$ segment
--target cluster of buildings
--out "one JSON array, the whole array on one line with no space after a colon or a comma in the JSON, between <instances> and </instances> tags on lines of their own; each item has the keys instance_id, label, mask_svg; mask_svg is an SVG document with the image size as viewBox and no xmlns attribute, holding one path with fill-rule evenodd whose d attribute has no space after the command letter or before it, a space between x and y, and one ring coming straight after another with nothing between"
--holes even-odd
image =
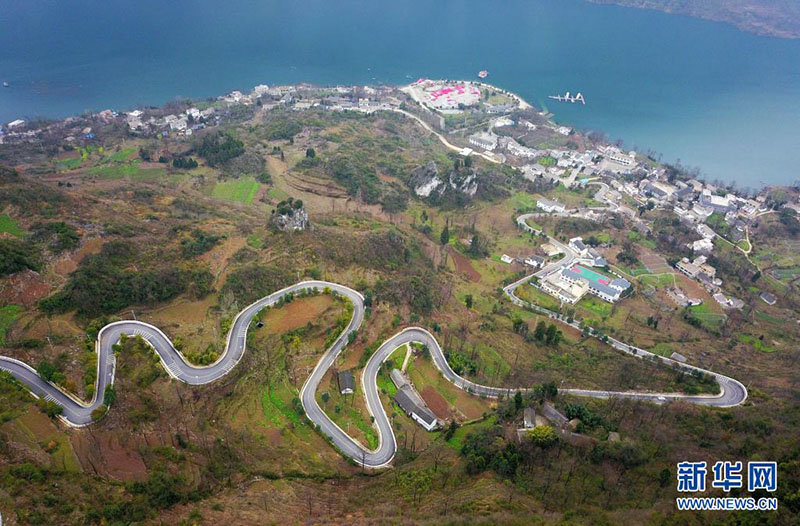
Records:
<instances>
[{"instance_id":1,"label":"cluster of buildings","mask_svg":"<svg viewBox=\"0 0 800 526\"><path fill-rule=\"evenodd\" d=\"M687 296L685 292L681 288L676 286L677 287L671 287L667 289L667 293L668 297L678 305L682 307L696 306L702 304L703 300L699 298L694 298Z\"/></svg>"},{"instance_id":2,"label":"cluster of buildings","mask_svg":"<svg viewBox=\"0 0 800 526\"><path fill-rule=\"evenodd\" d=\"M4 144L6 140L22 139L36 136L36 131L24 129L26 122L24 119L16 119L6 124L5 127L0 126L0 144Z\"/></svg>"},{"instance_id":3,"label":"cluster of buildings","mask_svg":"<svg viewBox=\"0 0 800 526\"><path fill-rule=\"evenodd\" d=\"M582 237L575 237L570 240L568 246L574 251L577 256L578 260L582 261L594 267L606 267L608 263L604 257L594 248L589 246L584 243Z\"/></svg>"},{"instance_id":4,"label":"cluster of buildings","mask_svg":"<svg viewBox=\"0 0 800 526\"><path fill-rule=\"evenodd\" d=\"M8 123L4 127L0 124L0 144L11 144L34 141L39 142L51 140L72 143L82 139L94 139L95 135L92 126L111 123L118 117L117 113L109 109L93 114L83 114L79 116L73 116L57 121L49 122L45 124L34 124L21 119L17 119Z\"/></svg>"},{"instance_id":5,"label":"cluster of buildings","mask_svg":"<svg viewBox=\"0 0 800 526\"><path fill-rule=\"evenodd\" d=\"M706 255L700 255L691 260L688 258L682 258L675 266L678 271L702 284L703 286L722 307L728 309L742 309L745 303L740 299L725 295L721 290L722 280L716 276L716 268L709 264Z\"/></svg>"},{"instance_id":6,"label":"cluster of buildings","mask_svg":"<svg viewBox=\"0 0 800 526\"><path fill-rule=\"evenodd\" d=\"M599 147L597 151L591 150L582 151L569 149L538 149L522 145L512 137L505 136L501 137L494 136L491 141L483 134L475 134L469 138L471 144L481 148L502 151L505 155L514 159L525 177L532 181L540 177L552 183L562 183L569 187L579 184L581 179L604 175L627 174L638 166L634 152L626 153L613 146ZM563 127L555 131L570 133L571 129ZM549 162L543 163L539 161L546 158Z\"/></svg>"},{"instance_id":7,"label":"cluster of buildings","mask_svg":"<svg viewBox=\"0 0 800 526\"><path fill-rule=\"evenodd\" d=\"M438 111L447 110L457 110L476 105L481 101L481 91L479 85L470 82L448 81L437 81L421 78L409 86L411 96L423 104Z\"/></svg>"},{"instance_id":8,"label":"cluster of buildings","mask_svg":"<svg viewBox=\"0 0 800 526\"><path fill-rule=\"evenodd\" d=\"M688 277L699 281L704 284L717 285L721 285L721 281L715 282L716 270L713 266L708 263L706 255L700 255L691 261L687 258L682 258L676 265L676 269Z\"/></svg>"},{"instance_id":9,"label":"cluster of buildings","mask_svg":"<svg viewBox=\"0 0 800 526\"><path fill-rule=\"evenodd\" d=\"M766 200L763 195L752 199L743 197L730 193L721 196L718 189L712 185L695 180L668 182L662 168L649 174L638 182L638 186L631 183L611 183L621 190L644 203L649 200L660 206L672 206L674 212L683 220L694 223L703 223L713 214L724 215L727 223L736 229L744 230L761 213L767 211Z\"/></svg>"},{"instance_id":10,"label":"cluster of buildings","mask_svg":"<svg viewBox=\"0 0 800 526\"><path fill-rule=\"evenodd\" d=\"M217 98L216 102L202 110L192 107L179 114L172 114L160 116L147 114L140 109L125 113L125 121L130 131L139 134L156 133L189 136L195 131L208 126L217 125L226 107L241 105L247 106L258 105L267 110L280 106L288 107L300 112L318 107L334 111L356 111L364 113L394 109L400 106L401 101L395 97L388 95L392 88L350 87L317 88L309 85L287 86L271 86L261 84L254 87L250 94L236 90Z\"/></svg>"},{"instance_id":11,"label":"cluster of buildings","mask_svg":"<svg viewBox=\"0 0 800 526\"><path fill-rule=\"evenodd\" d=\"M631 283L622 277L606 275L597 268L607 268L607 261L596 249L585 244L581 237L575 237L569 241L568 250L572 252L573 256L568 263L559 266L543 277L539 283L539 288L564 303L575 304L588 293L610 303L615 303L621 298L623 293L631 287ZM532 268L543 268L547 261L544 257L533 255L521 261ZM553 251L562 251L556 247L547 247L543 245L543 249L549 254Z\"/></svg>"},{"instance_id":12,"label":"cluster of buildings","mask_svg":"<svg viewBox=\"0 0 800 526\"><path fill-rule=\"evenodd\" d=\"M162 116L148 116L141 110L136 110L126 113L126 122L130 131L136 133L159 132L167 135L172 134L190 136L197 130L216 123L215 115L216 109L212 106L200 111L197 107L192 107L179 114L169 114Z\"/></svg>"},{"instance_id":13,"label":"cluster of buildings","mask_svg":"<svg viewBox=\"0 0 800 526\"><path fill-rule=\"evenodd\" d=\"M620 277L610 277L581 264L575 264L565 267L558 268L543 278L540 282L540 288L545 292L568 304L574 304L587 294L591 294L610 303L614 303L620 299L622 294L631 287L630 282Z\"/></svg>"},{"instance_id":14,"label":"cluster of buildings","mask_svg":"<svg viewBox=\"0 0 800 526\"><path fill-rule=\"evenodd\" d=\"M480 132L469 136L468 140L469 144L487 151L493 151L497 148L498 142L498 136L493 133L487 132Z\"/></svg>"}]
</instances>

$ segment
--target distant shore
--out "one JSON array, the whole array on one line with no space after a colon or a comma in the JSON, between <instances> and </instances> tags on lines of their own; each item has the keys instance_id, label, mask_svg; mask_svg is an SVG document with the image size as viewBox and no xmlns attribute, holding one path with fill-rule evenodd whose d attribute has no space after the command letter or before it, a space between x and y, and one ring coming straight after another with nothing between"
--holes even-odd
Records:
<instances>
[{"instance_id":1,"label":"distant shore","mask_svg":"<svg viewBox=\"0 0 800 526\"><path fill-rule=\"evenodd\" d=\"M710 0L694 0L678 3L668 0L587 0L590 2L600 4L611 4L629 8L647 9L729 24L742 31L762 36L790 39L800 39L800 2L790 6L788 2L779 0L728 0L717 2Z\"/></svg>"}]
</instances>

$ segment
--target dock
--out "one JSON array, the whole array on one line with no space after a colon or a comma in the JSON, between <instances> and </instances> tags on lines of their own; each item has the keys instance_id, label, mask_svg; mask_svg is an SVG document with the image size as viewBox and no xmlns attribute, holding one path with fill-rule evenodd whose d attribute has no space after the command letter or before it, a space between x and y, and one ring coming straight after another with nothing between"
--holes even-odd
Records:
<instances>
[{"instance_id":1,"label":"dock","mask_svg":"<svg viewBox=\"0 0 800 526\"><path fill-rule=\"evenodd\" d=\"M585 99L582 93L578 92L575 96L571 96L571 94L568 90L565 95L551 95L547 98L554 100L561 102L565 102L574 103L581 102L584 106L586 103Z\"/></svg>"}]
</instances>

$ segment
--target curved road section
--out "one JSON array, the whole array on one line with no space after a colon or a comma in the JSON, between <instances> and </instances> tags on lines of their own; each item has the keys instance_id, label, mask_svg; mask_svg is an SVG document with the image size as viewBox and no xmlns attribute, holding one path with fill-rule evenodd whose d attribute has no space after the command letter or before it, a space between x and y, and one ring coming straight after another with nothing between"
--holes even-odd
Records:
<instances>
[{"instance_id":1,"label":"curved road section","mask_svg":"<svg viewBox=\"0 0 800 526\"><path fill-rule=\"evenodd\" d=\"M361 380L368 408L378 432L379 444L375 450L368 450L339 427L325 413L316 401L315 394L320 382L348 342L349 335L360 327L364 316L363 295L348 287L325 281L304 281L271 294L251 304L238 314L228 335L226 349L217 362L205 367L195 367L187 362L165 334L156 327L139 321L122 321L109 324L100 331L97 342L98 372L94 399L89 403L84 403L39 377L33 368L15 359L0 356L0 369L6 370L28 387L34 396L55 402L63 408L62 418L69 426L82 427L92 423L91 412L102 404L102 392L114 382L115 362L113 347L123 335L140 336L150 344L159 356L164 367L173 378L192 385L203 385L223 377L235 367L245 352L248 329L252 320L263 308L274 304L284 295L312 289L321 290L326 288L349 299L353 305L353 315L347 327L324 354L300 390L300 399L308 418L339 450L359 464L369 468L380 468L389 465L396 451L396 442L391 423L381 402L376 381L380 366L396 348L406 343L417 342L426 345L437 368L454 385L473 394L494 397L506 396L524 388L503 388L480 385L458 375L450 367L438 342L427 330L417 327L404 329L383 343L367 362ZM713 375L721 387L721 395L693 396L671 393L664 394L563 389L562 393L599 398L622 397L652 401L658 403L668 400L683 400L697 404L727 407L741 404L747 398L747 390L740 382L720 374L657 357L676 369L701 371ZM513 294L516 288L529 280L528 276L506 287L503 291L515 305L532 309L562 323L568 322L558 314L525 302ZM612 339L610 345L628 354L642 358L655 355ZM572 321L571 327L584 328ZM566 251L565 261L573 257Z\"/></svg>"}]
</instances>

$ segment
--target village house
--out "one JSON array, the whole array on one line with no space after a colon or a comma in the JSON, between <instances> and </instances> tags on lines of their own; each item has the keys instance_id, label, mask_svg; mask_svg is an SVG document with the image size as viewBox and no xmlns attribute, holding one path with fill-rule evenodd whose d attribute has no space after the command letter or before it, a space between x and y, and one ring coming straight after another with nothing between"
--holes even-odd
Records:
<instances>
[{"instance_id":1,"label":"village house","mask_svg":"<svg viewBox=\"0 0 800 526\"><path fill-rule=\"evenodd\" d=\"M767 291L765 291L760 294L760 299L769 305L774 305L777 301L777 297L773 294Z\"/></svg>"},{"instance_id":2,"label":"village house","mask_svg":"<svg viewBox=\"0 0 800 526\"><path fill-rule=\"evenodd\" d=\"M699 203L703 206L712 209L712 211L723 214L734 208L729 197L724 197L713 194L707 189L702 192Z\"/></svg>"},{"instance_id":3,"label":"village house","mask_svg":"<svg viewBox=\"0 0 800 526\"><path fill-rule=\"evenodd\" d=\"M549 213L564 213L566 210L565 206L557 201L544 198L540 198L542 199L537 200L537 207Z\"/></svg>"},{"instance_id":4,"label":"village house","mask_svg":"<svg viewBox=\"0 0 800 526\"><path fill-rule=\"evenodd\" d=\"M497 136L489 133L482 132L475 134L469 136L469 143L474 146L481 148L485 150L492 151L497 147Z\"/></svg>"},{"instance_id":5,"label":"village house","mask_svg":"<svg viewBox=\"0 0 800 526\"><path fill-rule=\"evenodd\" d=\"M582 280L574 282L569 282L561 278L561 271L556 271L545 277L541 282L541 286L542 290L563 302L569 304L575 304L587 293L589 288L587 280Z\"/></svg>"},{"instance_id":6,"label":"village house","mask_svg":"<svg viewBox=\"0 0 800 526\"><path fill-rule=\"evenodd\" d=\"M546 261L544 257L536 255L532 255L524 260L524 263L529 266L536 268L541 268L545 265Z\"/></svg>"},{"instance_id":7,"label":"village house","mask_svg":"<svg viewBox=\"0 0 800 526\"><path fill-rule=\"evenodd\" d=\"M261 85L256 85L253 89L253 93L258 97L260 97L269 93L269 89L270 89L268 85L260 84Z\"/></svg>"},{"instance_id":8,"label":"village house","mask_svg":"<svg viewBox=\"0 0 800 526\"><path fill-rule=\"evenodd\" d=\"M699 224L696 228L697 232L705 239L712 239L716 237L715 231L708 226L709 225L703 224Z\"/></svg>"},{"instance_id":9,"label":"village house","mask_svg":"<svg viewBox=\"0 0 800 526\"><path fill-rule=\"evenodd\" d=\"M419 394L404 374L398 369L393 369L390 373L390 378L397 388L397 392L394 398L394 400L403 411L426 430L431 431L438 426L438 421L436 417L427 406Z\"/></svg>"},{"instance_id":10,"label":"village house","mask_svg":"<svg viewBox=\"0 0 800 526\"><path fill-rule=\"evenodd\" d=\"M543 243L540 248L548 257L552 257L561 253L563 251L551 243Z\"/></svg>"},{"instance_id":11,"label":"village house","mask_svg":"<svg viewBox=\"0 0 800 526\"><path fill-rule=\"evenodd\" d=\"M707 238L703 238L687 245L691 248L694 253L707 255L713 253L714 245L712 240Z\"/></svg>"},{"instance_id":12,"label":"village house","mask_svg":"<svg viewBox=\"0 0 800 526\"><path fill-rule=\"evenodd\" d=\"M349 394L353 394L355 385L353 376L352 372L348 370L349 371L342 371L337 374L337 380L340 392L340 393L344 395Z\"/></svg>"}]
</instances>

